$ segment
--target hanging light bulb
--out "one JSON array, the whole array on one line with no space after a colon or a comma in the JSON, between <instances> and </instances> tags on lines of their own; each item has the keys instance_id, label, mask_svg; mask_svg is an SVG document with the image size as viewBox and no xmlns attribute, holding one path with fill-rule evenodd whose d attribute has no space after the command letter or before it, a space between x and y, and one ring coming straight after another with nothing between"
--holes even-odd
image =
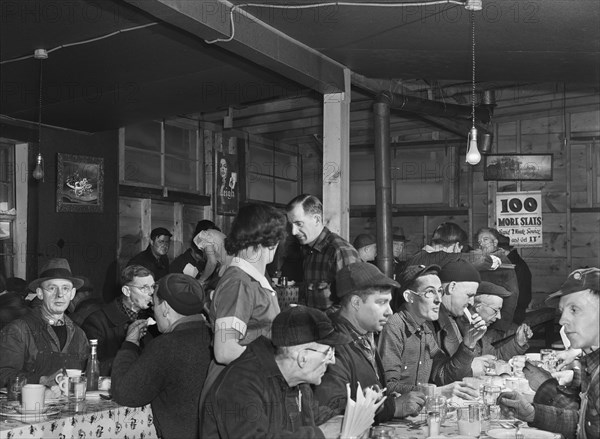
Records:
<instances>
[{"instance_id":1,"label":"hanging light bulb","mask_svg":"<svg viewBox=\"0 0 600 439\"><path fill-rule=\"evenodd\" d=\"M468 147L466 157L466 162L470 164L470 165L474 165L478 164L481 160L481 155L478 150L477 143L477 129L474 127L472 127L468 135Z\"/></svg>"},{"instance_id":2,"label":"hanging light bulb","mask_svg":"<svg viewBox=\"0 0 600 439\"><path fill-rule=\"evenodd\" d=\"M472 165L478 164L481 160L481 156L477 146L477 130L475 126L475 103L476 93L475 70L476 65L475 62L475 20L474 11L477 9L470 9L472 29L472 107L471 111L472 127L468 133L467 142L467 147L466 162Z\"/></svg>"},{"instance_id":3,"label":"hanging light bulb","mask_svg":"<svg viewBox=\"0 0 600 439\"><path fill-rule=\"evenodd\" d=\"M48 52L44 49L36 49L34 52L34 58L40 60L39 81L39 95L38 118L38 153L36 157L36 165L32 174L33 178L39 181L44 179L44 163L43 158L41 152L41 136L42 114L42 89L43 84L42 80L43 78L42 74L43 60L48 58Z\"/></svg>"},{"instance_id":4,"label":"hanging light bulb","mask_svg":"<svg viewBox=\"0 0 600 439\"><path fill-rule=\"evenodd\" d=\"M36 164L35 168L33 172L33 178L37 180L42 180L44 177L44 162L41 153L38 153L36 159Z\"/></svg>"}]
</instances>

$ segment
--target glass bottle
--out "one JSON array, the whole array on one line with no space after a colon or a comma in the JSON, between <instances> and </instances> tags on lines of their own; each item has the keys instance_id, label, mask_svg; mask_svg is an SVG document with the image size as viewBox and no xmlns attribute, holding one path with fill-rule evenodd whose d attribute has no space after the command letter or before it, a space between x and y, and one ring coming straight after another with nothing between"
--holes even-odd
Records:
<instances>
[{"instance_id":1,"label":"glass bottle","mask_svg":"<svg viewBox=\"0 0 600 439\"><path fill-rule=\"evenodd\" d=\"M99 363L97 357L97 351L98 339L90 339L89 341L91 348L91 353L87 363L86 371L87 383L87 391L91 391L98 390L98 383L100 372L99 367Z\"/></svg>"}]
</instances>

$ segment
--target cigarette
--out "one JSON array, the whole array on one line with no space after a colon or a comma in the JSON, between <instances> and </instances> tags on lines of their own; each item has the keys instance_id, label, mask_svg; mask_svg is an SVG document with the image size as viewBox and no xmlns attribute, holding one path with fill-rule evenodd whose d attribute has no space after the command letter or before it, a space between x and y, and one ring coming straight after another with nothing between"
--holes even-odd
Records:
<instances>
[{"instance_id":1,"label":"cigarette","mask_svg":"<svg viewBox=\"0 0 600 439\"><path fill-rule=\"evenodd\" d=\"M468 308L464 308L464 313L468 320L471 325L473 322L472 316Z\"/></svg>"}]
</instances>

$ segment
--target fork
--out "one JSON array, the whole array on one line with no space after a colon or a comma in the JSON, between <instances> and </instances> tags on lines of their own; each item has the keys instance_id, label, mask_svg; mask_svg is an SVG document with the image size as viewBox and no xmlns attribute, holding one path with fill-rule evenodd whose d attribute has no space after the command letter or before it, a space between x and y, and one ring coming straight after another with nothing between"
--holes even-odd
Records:
<instances>
[{"instance_id":1,"label":"fork","mask_svg":"<svg viewBox=\"0 0 600 439\"><path fill-rule=\"evenodd\" d=\"M524 437L523 433L520 432L520 427L521 423L517 421L517 422L514 423L515 429L516 427L515 435L515 439L524 439Z\"/></svg>"}]
</instances>

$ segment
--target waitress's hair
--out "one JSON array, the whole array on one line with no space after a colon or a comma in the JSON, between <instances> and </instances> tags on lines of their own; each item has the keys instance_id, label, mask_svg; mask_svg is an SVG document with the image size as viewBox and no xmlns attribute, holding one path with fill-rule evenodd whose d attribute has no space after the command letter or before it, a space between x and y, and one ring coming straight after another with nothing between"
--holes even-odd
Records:
<instances>
[{"instance_id":1,"label":"waitress's hair","mask_svg":"<svg viewBox=\"0 0 600 439\"><path fill-rule=\"evenodd\" d=\"M468 243L468 236L466 232L458 225L454 223L450 222L444 222L439 225L434 231L431 239L431 243L435 245L451 245L457 243L464 245Z\"/></svg>"},{"instance_id":2,"label":"waitress's hair","mask_svg":"<svg viewBox=\"0 0 600 439\"><path fill-rule=\"evenodd\" d=\"M243 250L251 247L255 248L260 245L264 247L272 247L285 239L287 232L287 219L282 211L271 206L260 204L249 204L240 208L233 222L230 233L225 240L225 249L229 255L234 255Z\"/></svg>"}]
</instances>

